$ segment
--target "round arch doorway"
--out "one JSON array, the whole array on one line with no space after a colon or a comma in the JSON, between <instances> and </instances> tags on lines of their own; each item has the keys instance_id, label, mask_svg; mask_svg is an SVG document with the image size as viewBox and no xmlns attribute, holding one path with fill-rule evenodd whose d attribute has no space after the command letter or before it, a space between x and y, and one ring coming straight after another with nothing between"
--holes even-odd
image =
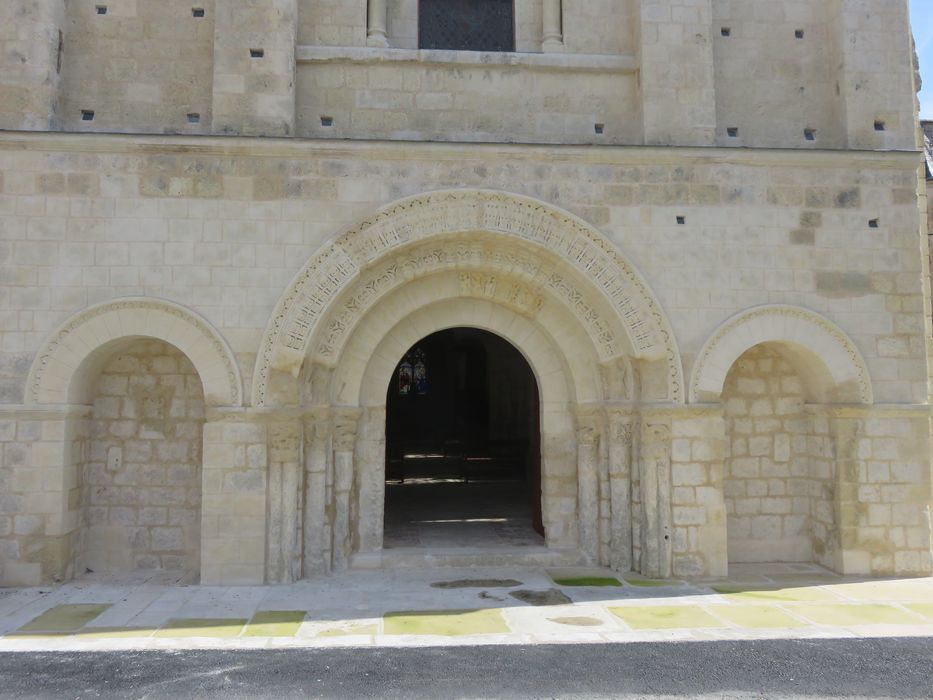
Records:
<instances>
[{"instance_id":1,"label":"round arch doorway","mask_svg":"<svg viewBox=\"0 0 933 700\"><path fill-rule=\"evenodd\" d=\"M544 545L541 505L540 414L537 382L527 361L515 347L495 333L473 328L453 328L430 334L411 347L398 362L386 393L386 481L384 543L386 549L409 547L472 547L489 548Z\"/></svg>"}]
</instances>

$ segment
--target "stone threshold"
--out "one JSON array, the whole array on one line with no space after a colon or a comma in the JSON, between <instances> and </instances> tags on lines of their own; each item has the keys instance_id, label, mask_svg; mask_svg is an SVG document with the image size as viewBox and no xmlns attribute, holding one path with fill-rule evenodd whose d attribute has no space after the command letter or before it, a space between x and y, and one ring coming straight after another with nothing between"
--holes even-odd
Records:
<instances>
[{"instance_id":1,"label":"stone threshold","mask_svg":"<svg viewBox=\"0 0 933 700\"><path fill-rule=\"evenodd\" d=\"M579 551L553 549L543 546L481 547L394 547L375 552L353 554L350 559L350 569L403 569L414 568L422 570L435 568L508 566L525 567L546 566L550 567L577 566L585 564L585 559Z\"/></svg>"}]
</instances>

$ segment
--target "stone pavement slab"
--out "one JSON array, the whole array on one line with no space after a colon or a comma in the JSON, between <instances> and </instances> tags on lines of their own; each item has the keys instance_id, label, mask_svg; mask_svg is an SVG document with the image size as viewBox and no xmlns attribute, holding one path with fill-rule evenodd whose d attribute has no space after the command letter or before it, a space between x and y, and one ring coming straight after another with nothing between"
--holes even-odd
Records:
<instances>
[{"instance_id":1,"label":"stone pavement slab","mask_svg":"<svg viewBox=\"0 0 933 700\"><path fill-rule=\"evenodd\" d=\"M657 580L595 568L558 569L491 567L348 571L287 586L230 587L186 585L164 575L111 578L96 575L57 587L0 590L0 651L237 648L442 646L712 640L789 639L865 637L933 637L933 578L870 580L840 577L815 566L795 564L738 567L730 579L685 581Z\"/></svg>"}]
</instances>

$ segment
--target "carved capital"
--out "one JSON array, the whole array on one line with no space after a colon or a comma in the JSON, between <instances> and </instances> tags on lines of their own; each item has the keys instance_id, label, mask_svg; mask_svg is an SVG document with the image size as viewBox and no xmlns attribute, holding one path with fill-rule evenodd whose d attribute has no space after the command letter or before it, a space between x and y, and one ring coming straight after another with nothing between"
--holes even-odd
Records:
<instances>
[{"instance_id":1,"label":"carved capital","mask_svg":"<svg viewBox=\"0 0 933 700\"><path fill-rule=\"evenodd\" d=\"M598 441L601 432L602 422L602 417L600 409L578 407L575 411L576 421L576 434L578 446L583 447L595 447Z\"/></svg>"},{"instance_id":2,"label":"carved capital","mask_svg":"<svg viewBox=\"0 0 933 700\"><path fill-rule=\"evenodd\" d=\"M316 442L321 442L327 439L331 435L332 427L330 409L325 407L318 407L313 409L306 414L306 426L307 434Z\"/></svg>"},{"instance_id":3,"label":"carved capital","mask_svg":"<svg viewBox=\"0 0 933 700\"><path fill-rule=\"evenodd\" d=\"M335 451L342 452L351 452L354 450L361 411L358 409L339 409L334 412L333 426L334 446Z\"/></svg>"}]
</instances>

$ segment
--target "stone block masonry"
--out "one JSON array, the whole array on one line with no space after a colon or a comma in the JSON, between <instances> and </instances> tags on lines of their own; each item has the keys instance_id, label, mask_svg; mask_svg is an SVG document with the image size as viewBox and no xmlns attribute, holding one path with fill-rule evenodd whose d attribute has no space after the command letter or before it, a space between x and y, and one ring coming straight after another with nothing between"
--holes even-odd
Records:
<instances>
[{"instance_id":1,"label":"stone block masonry","mask_svg":"<svg viewBox=\"0 0 933 700\"><path fill-rule=\"evenodd\" d=\"M98 572L164 569L199 575L201 538L201 457L204 402L200 379L191 363L176 349L160 341L137 341L116 353L100 372L89 422L87 461L80 467L81 517L78 572L88 569Z\"/></svg>"},{"instance_id":2,"label":"stone block masonry","mask_svg":"<svg viewBox=\"0 0 933 700\"><path fill-rule=\"evenodd\" d=\"M387 386L402 353L431 333L456 326L487 330L510 342L530 364L538 387L541 515L546 544L537 561L601 563L651 576L717 576L768 558L862 575L929 574L933 568L930 432L930 284L922 206L907 0L515 0L516 51L420 50L414 0L165 0L7 0L0 13L0 584L30 585L73 578L86 570L165 569L205 583L283 583L353 567L392 564L383 543ZM501 420L495 440L510 440L507 420Z\"/></svg>"}]
</instances>

